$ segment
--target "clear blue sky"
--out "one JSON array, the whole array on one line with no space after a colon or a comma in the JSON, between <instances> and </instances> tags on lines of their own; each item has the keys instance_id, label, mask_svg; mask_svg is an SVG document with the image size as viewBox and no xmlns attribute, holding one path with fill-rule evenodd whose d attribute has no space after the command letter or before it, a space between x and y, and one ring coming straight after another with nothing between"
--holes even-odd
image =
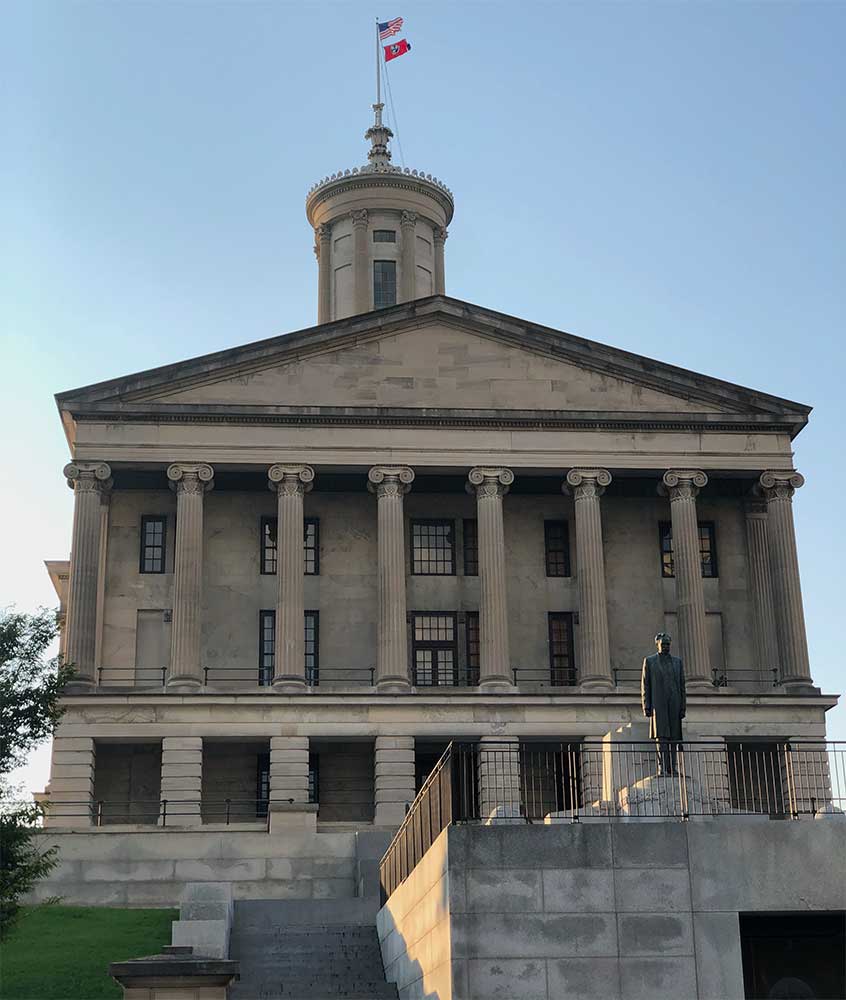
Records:
<instances>
[{"instance_id":1,"label":"clear blue sky","mask_svg":"<svg viewBox=\"0 0 846 1000\"><path fill-rule=\"evenodd\" d=\"M52 399L53 392L312 325L316 317L316 269L303 201L310 184L330 172L362 163L374 86L373 16L404 16L412 53L391 64L405 163L443 177L456 194L457 210L447 247L447 291L463 299L816 406L810 425L796 441L796 465L808 478L795 504L814 677L827 692L844 688L842 637L846 463L843 444L844 214L846 5L839 3L410 3L378 9L365 3L6 2L0 53L4 103L0 164L3 478L3 551L0 605L54 603L41 559L68 554L72 497L60 477L67 451ZM846 739L846 711L831 715L832 731Z\"/></svg>"}]
</instances>

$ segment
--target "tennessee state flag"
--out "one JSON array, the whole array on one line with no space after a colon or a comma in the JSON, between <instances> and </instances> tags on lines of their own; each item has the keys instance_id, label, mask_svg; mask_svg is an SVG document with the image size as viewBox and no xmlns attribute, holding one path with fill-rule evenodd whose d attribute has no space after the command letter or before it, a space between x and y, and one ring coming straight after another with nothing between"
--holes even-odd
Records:
<instances>
[{"instance_id":1,"label":"tennessee state flag","mask_svg":"<svg viewBox=\"0 0 846 1000\"><path fill-rule=\"evenodd\" d=\"M383 46L385 55L386 62L405 54L411 50L411 45L407 40L403 39L393 44Z\"/></svg>"}]
</instances>

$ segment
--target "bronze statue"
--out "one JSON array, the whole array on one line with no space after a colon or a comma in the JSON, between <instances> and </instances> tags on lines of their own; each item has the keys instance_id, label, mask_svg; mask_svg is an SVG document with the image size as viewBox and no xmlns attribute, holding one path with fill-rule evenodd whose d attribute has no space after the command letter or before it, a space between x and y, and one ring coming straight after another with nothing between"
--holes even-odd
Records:
<instances>
[{"instance_id":1,"label":"bronze statue","mask_svg":"<svg viewBox=\"0 0 846 1000\"><path fill-rule=\"evenodd\" d=\"M650 719L650 737L656 741L658 756L658 775L674 774L676 757L682 737L682 721L686 713L686 696L683 664L680 658L670 655L671 636L665 633L659 633L654 637L658 652L643 659L641 687L643 713Z\"/></svg>"}]
</instances>

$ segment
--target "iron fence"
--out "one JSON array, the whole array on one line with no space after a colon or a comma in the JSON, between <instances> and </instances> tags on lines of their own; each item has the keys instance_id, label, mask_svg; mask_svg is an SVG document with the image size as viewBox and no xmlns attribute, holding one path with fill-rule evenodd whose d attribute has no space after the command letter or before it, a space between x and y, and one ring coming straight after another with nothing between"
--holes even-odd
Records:
<instances>
[{"instance_id":1,"label":"iron fence","mask_svg":"<svg viewBox=\"0 0 846 1000\"><path fill-rule=\"evenodd\" d=\"M660 744L611 741L558 743L483 740L478 742L451 742L422 787L381 862L380 873L384 900L405 880L443 829L454 823L552 823L596 820L673 818L682 820L722 815L759 815L776 819L796 819L846 811L846 743L806 741L727 740Z\"/></svg>"},{"instance_id":2,"label":"iron fence","mask_svg":"<svg viewBox=\"0 0 846 1000\"><path fill-rule=\"evenodd\" d=\"M336 667L308 668L303 676L307 687L313 687L334 685L372 687L374 683L375 667ZM269 667L229 667L203 666L203 677L205 686L216 683L239 683L245 686L257 686L262 687L271 686L273 682L273 669Z\"/></svg>"},{"instance_id":3,"label":"iron fence","mask_svg":"<svg viewBox=\"0 0 846 1000\"><path fill-rule=\"evenodd\" d=\"M97 670L97 686L104 686L112 685L126 687L165 687L168 669L165 665L161 667L145 667L133 666L129 667L99 666Z\"/></svg>"},{"instance_id":4,"label":"iron fence","mask_svg":"<svg viewBox=\"0 0 846 1000\"><path fill-rule=\"evenodd\" d=\"M57 800L38 803L37 808L48 825L59 826L66 822L70 826L79 826L81 819L86 826L103 827L114 825L139 825L160 827L211 824L226 824L261 821L266 823L268 816L268 800L253 798L225 798L221 799L133 799Z\"/></svg>"}]
</instances>

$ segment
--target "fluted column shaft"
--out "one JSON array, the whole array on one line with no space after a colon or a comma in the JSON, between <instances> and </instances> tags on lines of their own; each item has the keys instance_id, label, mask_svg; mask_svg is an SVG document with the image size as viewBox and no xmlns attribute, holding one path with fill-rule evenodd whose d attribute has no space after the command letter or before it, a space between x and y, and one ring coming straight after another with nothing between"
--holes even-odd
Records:
<instances>
[{"instance_id":1,"label":"fluted column shaft","mask_svg":"<svg viewBox=\"0 0 846 1000\"><path fill-rule=\"evenodd\" d=\"M579 672L582 685L587 688L613 688L613 679L611 671L600 498L611 481L611 474L605 469L571 469L567 475L567 485L574 495L577 562L579 597L580 656Z\"/></svg>"},{"instance_id":2,"label":"fluted column shaft","mask_svg":"<svg viewBox=\"0 0 846 1000\"><path fill-rule=\"evenodd\" d=\"M761 475L759 482L767 504L768 515L767 534L774 606L781 664L782 684L800 688L812 687L792 506L792 498L795 490L804 484L804 479L798 472L768 471Z\"/></svg>"},{"instance_id":3,"label":"fluted column shaft","mask_svg":"<svg viewBox=\"0 0 846 1000\"><path fill-rule=\"evenodd\" d=\"M379 613L376 670L376 686L385 691L408 689L409 683L407 632L405 548L404 537L403 498L414 479L414 471L407 467L376 466L368 473L369 489L377 494L378 510L378 595Z\"/></svg>"},{"instance_id":4,"label":"fluted column shaft","mask_svg":"<svg viewBox=\"0 0 846 1000\"><path fill-rule=\"evenodd\" d=\"M167 476L177 496L176 530L174 568L171 658L168 686L196 688L202 685L201 646L203 561L203 506L204 494L213 487L213 468L206 464L174 464L167 469Z\"/></svg>"},{"instance_id":5,"label":"fluted column shaft","mask_svg":"<svg viewBox=\"0 0 846 1000\"><path fill-rule=\"evenodd\" d=\"M445 294L445 268L444 255L445 243L448 233L445 227L435 227L434 232L434 290L435 294Z\"/></svg>"},{"instance_id":6,"label":"fluted column shaft","mask_svg":"<svg viewBox=\"0 0 846 1000\"><path fill-rule=\"evenodd\" d=\"M750 583L752 593L756 664L760 670L771 670L778 667L779 661L769 559L767 512L766 502L762 500L747 501L745 512L747 545Z\"/></svg>"},{"instance_id":7,"label":"fluted column shaft","mask_svg":"<svg viewBox=\"0 0 846 1000\"><path fill-rule=\"evenodd\" d=\"M707 484L707 476L700 470L668 470L662 478L670 501L680 649L685 669L687 688L711 688L713 683L709 657L696 500L700 489Z\"/></svg>"},{"instance_id":8,"label":"fluted column shaft","mask_svg":"<svg viewBox=\"0 0 846 1000\"><path fill-rule=\"evenodd\" d=\"M277 464L269 468L269 487L277 493L277 591L273 685L275 689L303 688L305 683L304 596L304 538L303 495L312 488L315 473L310 466Z\"/></svg>"},{"instance_id":9,"label":"fluted column shaft","mask_svg":"<svg viewBox=\"0 0 846 1000\"><path fill-rule=\"evenodd\" d=\"M331 254L331 226L324 224L315 228L315 251L318 261L318 324L325 323L331 321L331 289L332 277Z\"/></svg>"},{"instance_id":10,"label":"fluted column shaft","mask_svg":"<svg viewBox=\"0 0 846 1000\"><path fill-rule=\"evenodd\" d=\"M401 243L400 250L401 254L400 265L401 270L400 283L400 296L398 301L403 302L410 301L415 298L415 246L417 213L403 211L401 218Z\"/></svg>"},{"instance_id":11,"label":"fluted column shaft","mask_svg":"<svg viewBox=\"0 0 846 1000\"><path fill-rule=\"evenodd\" d=\"M354 300L356 314L368 312L372 310L371 297L371 278L369 265L368 230L368 213L366 209L352 211L353 237Z\"/></svg>"},{"instance_id":12,"label":"fluted column shaft","mask_svg":"<svg viewBox=\"0 0 846 1000\"><path fill-rule=\"evenodd\" d=\"M89 685L94 683L95 667L99 555L101 532L101 494L109 490L112 484L110 467L106 463L74 462L65 466L64 475L75 496L66 627L66 661L75 668L74 685Z\"/></svg>"},{"instance_id":13,"label":"fluted column shaft","mask_svg":"<svg viewBox=\"0 0 846 1000\"><path fill-rule=\"evenodd\" d=\"M470 470L468 490L477 496L477 516L480 588L480 686L509 687L513 681L510 662L503 517L503 499L514 479L511 469L478 467Z\"/></svg>"}]
</instances>

